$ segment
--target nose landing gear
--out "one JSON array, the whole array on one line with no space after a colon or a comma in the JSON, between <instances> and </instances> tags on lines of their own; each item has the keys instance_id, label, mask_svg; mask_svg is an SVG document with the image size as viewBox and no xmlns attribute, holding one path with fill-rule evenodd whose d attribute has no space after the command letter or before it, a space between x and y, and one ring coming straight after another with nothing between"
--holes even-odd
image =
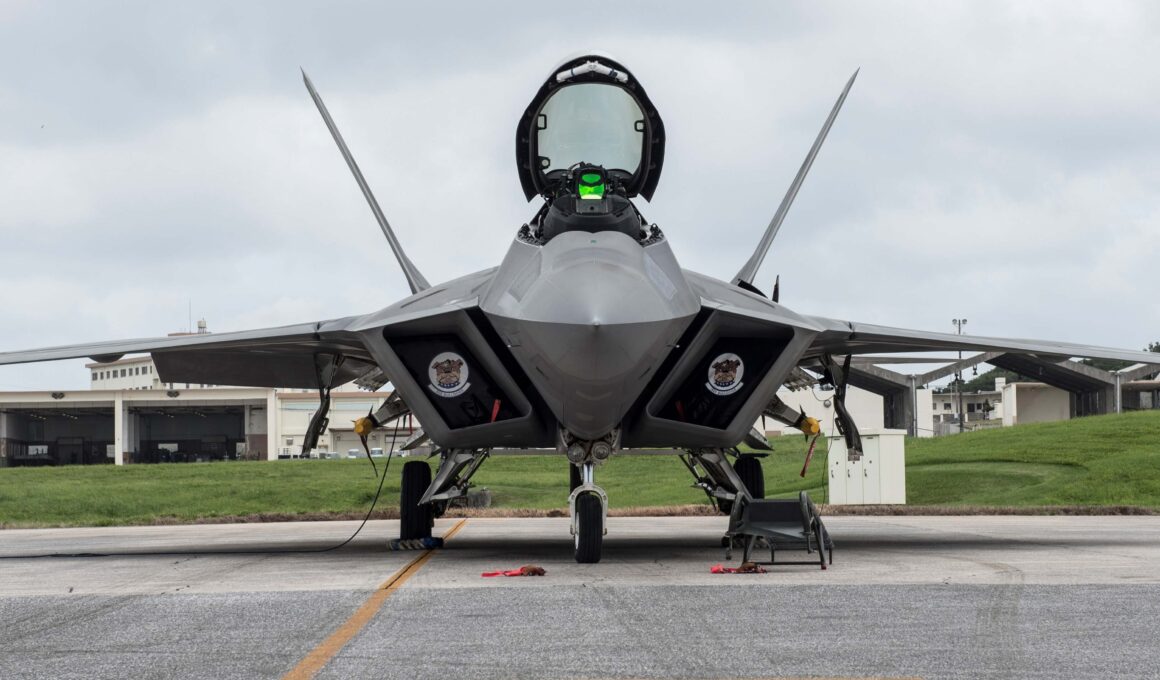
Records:
<instances>
[{"instance_id":1,"label":"nose landing gear","mask_svg":"<svg viewBox=\"0 0 1160 680\"><path fill-rule=\"evenodd\" d=\"M575 558L578 563L598 563L601 558L603 537L607 530L606 526L608 499L605 491L593 483L594 462L588 461L578 466L581 478L581 484L573 490L569 498L569 506L571 519L571 532L574 537L574 550Z\"/></svg>"},{"instance_id":2,"label":"nose landing gear","mask_svg":"<svg viewBox=\"0 0 1160 680\"><path fill-rule=\"evenodd\" d=\"M594 468L609 458L619 445L619 431L615 431L596 441L582 441L565 430L561 430L560 448L565 451L571 465L569 506L575 558L578 563L598 563L602 555L603 536L607 533L607 516L608 500L606 492L594 483Z\"/></svg>"}]
</instances>

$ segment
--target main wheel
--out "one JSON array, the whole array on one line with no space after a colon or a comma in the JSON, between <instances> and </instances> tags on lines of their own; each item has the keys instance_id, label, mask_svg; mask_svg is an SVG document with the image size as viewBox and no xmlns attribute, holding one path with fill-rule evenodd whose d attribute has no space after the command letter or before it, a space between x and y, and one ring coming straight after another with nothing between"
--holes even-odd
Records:
<instances>
[{"instance_id":1,"label":"main wheel","mask_svg":"<svg viewBox=\"0 0 1160 680\"><path fill-rule=\"evenodd\" d=\"M600 561L601 557L603 533L603 509L600 497L595 493L584 493L577 497L575 507L577 523L577 532L575 536L575 558L578 563L596 563Z\"/></svg>"},{"instance_id":2,"label":"main wheel","mask_svg":"<svg viewBox=\"0 0 1160 680\"><path fill-rule=\"evenodd\" d=\"M743 455L737 458L733 466L735 471L753 498L758 499L765 498L765 482L760 459L753 456Z\"/></svg>"},{"instance_id":3,"label":"main wheel","mask_svg":"<svg viewBox=\"0 0 1160 680\"><path fill-rule=\"evenodd\" d=\"M419 505L418 501L431 483L431 468L425 461L409 461L403 466L400 505L400 540L431 538L434 519L434 508L429 504Z\"/></svg>"},{"instance_id":4,"label":"main wheel","mask_svg":"<svg viewBox=\"0 0 1160 680\"><path fill-rule=\"evenodd\" d=\"M582 483L581 471L577 465L569 463L569 476L570 484L569 491L570 493L580 486Z\"/></svg>"}]
</instances>

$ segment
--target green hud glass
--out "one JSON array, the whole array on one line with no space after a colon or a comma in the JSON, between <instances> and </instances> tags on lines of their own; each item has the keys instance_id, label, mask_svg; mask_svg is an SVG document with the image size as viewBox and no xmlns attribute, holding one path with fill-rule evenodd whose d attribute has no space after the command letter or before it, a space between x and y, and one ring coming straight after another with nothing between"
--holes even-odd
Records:
<instances>
[{"instance_id":1,"label":"green hud glass","mask_svg":"<svg viewBox=\"0 0 1160 680\"><path fill-rule=\"evenodd\" d=\"M594 168L586 168L579 175L577 181L577 194L580 199L603 199L605 191L605 179L603 173Z\"/></svg>"}]
</instances>

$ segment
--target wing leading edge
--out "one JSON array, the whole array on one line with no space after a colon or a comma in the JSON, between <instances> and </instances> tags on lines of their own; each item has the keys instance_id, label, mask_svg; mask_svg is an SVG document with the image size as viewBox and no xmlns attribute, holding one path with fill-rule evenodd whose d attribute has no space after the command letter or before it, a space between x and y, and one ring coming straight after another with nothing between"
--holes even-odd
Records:
<instances>
[{"instance_id":1,"label":"wing leading edge","mask_svg":"<svg viewBox=\"0 0 1160 680\"><path fill-rule=\"evenodd\" d=\"M1046 358L1056 357L1062 360L1074 357L1112 359L1148 364L1160 364L1160 355L1143 351L1134 351L1064 342L951 334L898 328L811 316L811 320L823 329L813 340L803 359L812 360L824 354L836 355L951 350L1000 351L1023 354L1032 354Z\"/></svg>"},{"instance_id":2,"label":"wing leading edge","mask_svg":"<svg viewBox=\"0 0 1160 680\"><path fill-rule=\"evenodd\" d=\"M0 365L29 363L88 357L100 362L113 361L127 354L151 353L163 381L268 387L318 388L316 356L325 355L342 360L331 384L336 385L355 379L377 366L358 334L349 330L362 317L349 317L340 319L248 331L102 342L13 352L0 353Z\"/></svg>"}]
</instances>

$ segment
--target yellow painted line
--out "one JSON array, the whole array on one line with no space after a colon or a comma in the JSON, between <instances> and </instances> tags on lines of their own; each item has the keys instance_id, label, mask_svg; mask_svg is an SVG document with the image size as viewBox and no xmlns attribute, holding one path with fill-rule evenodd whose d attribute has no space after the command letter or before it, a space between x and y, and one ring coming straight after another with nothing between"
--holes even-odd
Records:
<instances>
[{"instance_id":1,"label":"yellow painted line","mask_svg":"<svg viewBox=\"0 0 1160 680\"><path fill-rule=\"evenodd\" d=\"M434 550L427 550L418 556L380 585L349 619L316 647L289 672L284 676L284 680L307 680L312 678L370 622L382 607L383 603L423 566L434 554ZM444 542L454 536L466 523L467 519L462 519L443 535Z\"/></svg>"},{"instance_id":2,"label":"yellow painted line","mask_svg":"<svg viewBox=\"0 0 1160 680\"><path fill-rule=\"evenodd\" d=\"M463 526L467 523L467 519L462 519L457 523L442 536L443 540L446 541L453 537L457 533L458 533Z\"/></svg>"}]
</instances>

